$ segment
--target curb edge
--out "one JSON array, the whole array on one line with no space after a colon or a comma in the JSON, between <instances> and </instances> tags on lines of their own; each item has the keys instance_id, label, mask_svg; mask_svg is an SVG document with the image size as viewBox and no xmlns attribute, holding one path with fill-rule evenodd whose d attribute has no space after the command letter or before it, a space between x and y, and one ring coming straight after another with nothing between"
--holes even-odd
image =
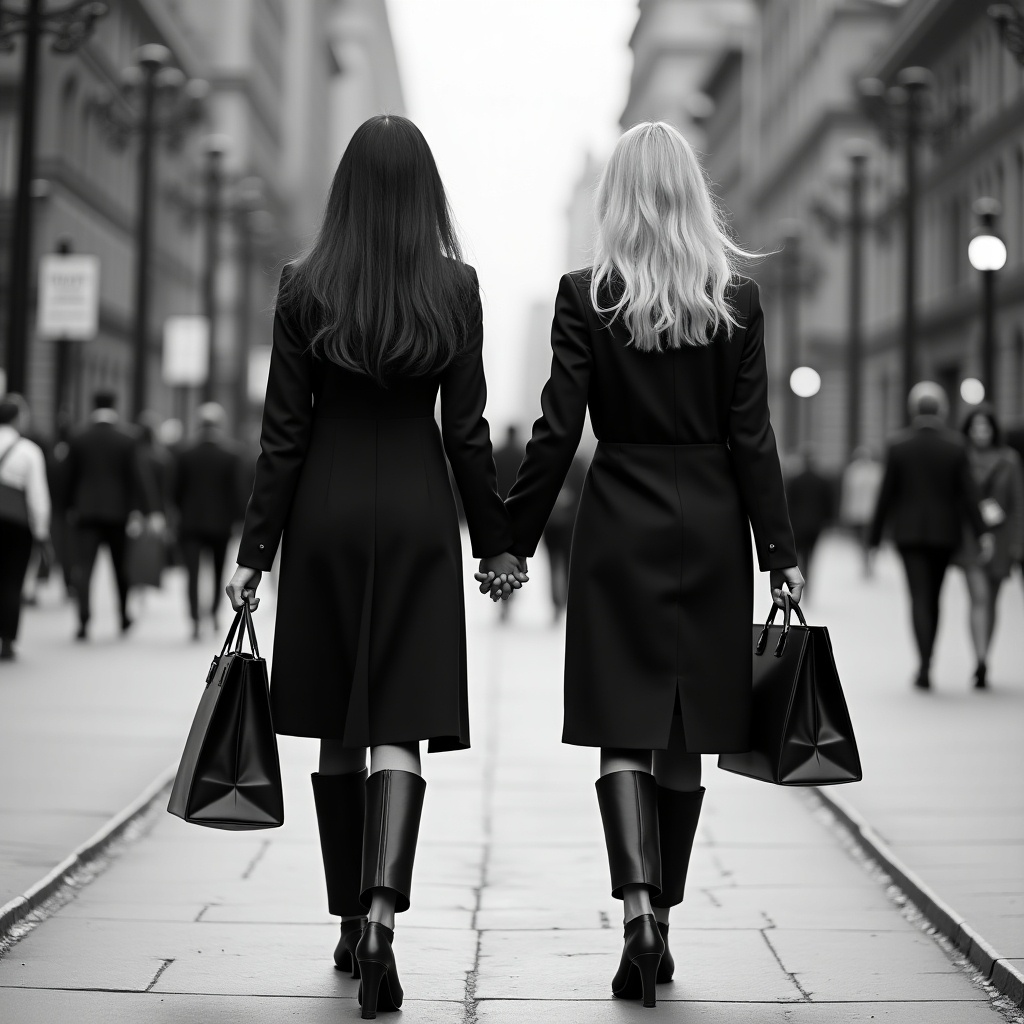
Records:
<instances>
[{"instance_id":1,"label":"curb edge","mask_svg":"<svg viewBox=\"0 0 1024 1024\"><path fill-rule=\"evenodd\" d=\"M76 848L41 879L20 895L15 897L0 908L0 943L5 941L14 927L70 881L73 875L101 855L107 847L123 833L132 822L147 812L172 784L177 766L175 762L166 768L124 808L113 816L92 836Z\"/></svg>"},{"instance_id":2,"label":"curb edge","mask_svg":"<svg viewBox=\"0 0 1024 1024\"><path fill-rule=\"evenodd\" d=\"M992 986L1020 1007L1024 1007L1024 974L1003 957L959 914L914 872L903 863L863 817L841 797L816 786L813 790L820 801L865 852L878 862L930 924L964 954Z\"/></svg>"}]
</instances>

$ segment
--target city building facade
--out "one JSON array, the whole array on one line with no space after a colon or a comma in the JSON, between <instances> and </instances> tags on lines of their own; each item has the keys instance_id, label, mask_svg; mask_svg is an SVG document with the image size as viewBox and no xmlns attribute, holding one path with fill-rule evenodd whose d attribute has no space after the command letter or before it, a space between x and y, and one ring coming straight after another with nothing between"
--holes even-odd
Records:
<instances>
[{"instance_id":1,"label":"city building facade","mask_svg":"<svg viewBox=\"0 0 1024 1024\"><path fill-rule=\"evenodd\" d=\"M237 413L244 413L248 354L264 355L270 337L269 316L281 264L310 241L339 155L358 122L379 111L402 112L402 94L384 0L113 0L89 41L72 55L53 54L43 40L34 191L33 265L63 242L100 258L101 298L99 336L73 346L70 409L80 419L94 390L102 387L115 389L126 412L130 405L139 166L137 139L114 146L103 106L120 91L122 72L142 44L157 43L169 48L173 67L210 85L204 118L176 139L159 141L154 167L151 313L147 335L147 403L160 414L187 413L200 396L195 390L185 406L160 377L162 328L167 316L203 313L209 150L223 148L219 165L222 187L214 286L214 379L211 394ZM17 103L21 50L0 59L0 289L5 289L17 143ZM34 336L31 323L27 394L40 430L53 428L57 345Z\"/></svg>"}]
</instances>

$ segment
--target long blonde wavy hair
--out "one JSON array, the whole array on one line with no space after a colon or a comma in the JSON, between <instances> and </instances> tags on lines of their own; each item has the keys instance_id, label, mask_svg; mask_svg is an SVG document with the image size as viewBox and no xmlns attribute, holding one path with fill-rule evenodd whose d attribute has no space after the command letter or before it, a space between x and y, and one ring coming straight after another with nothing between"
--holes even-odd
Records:
<instances>
[{"instance_id":1,"label":"long blonde wavy hair","mask_svg":"<svg viewBox=\"0 0 1024 1024\"><path fill-rule=\"evenodd\" d=\"M727 287L735 277L739 260L754 258L731 241L693 148L675 128L663 122L643 122L629 129L620 138L603 172L597 191L597 234L590 294L595 311L611 320L621 317L630 335L632 345L645 352L709 343L724 323L730 335L738 324L726 298Z\"/></svg>"}]
</instances>

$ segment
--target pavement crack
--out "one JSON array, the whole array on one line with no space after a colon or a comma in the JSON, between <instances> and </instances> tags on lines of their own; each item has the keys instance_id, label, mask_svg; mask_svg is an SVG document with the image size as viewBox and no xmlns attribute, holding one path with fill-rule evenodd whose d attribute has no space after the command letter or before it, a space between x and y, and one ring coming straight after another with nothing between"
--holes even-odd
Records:
<instances>
[{"instance_id":1,"label":"pavement crack","mask_svg":"<svg viewBox=\"0 0 1024 1024\"><path fill-rule=\"evenodd\" d=\"M271 840L263 840L259 849L247 866L241 876L242 880L249 880L255 869L266 854L271 844Z\"/></svg>"},{"instance_id":2,"label":"pavement crack","mask_svg":"<svg viewBox=\"0 0 1024 1024\"><path fill-rule=\"evenodd\" d=\"M202 919L205 914L214 904L207 903L203 906L194 919L194 923L199 923Z\"/></svg>"},{"instance_id":3,"label":"pavement crack","mask_svg":"<svg viewBox=\"0 0 1024 1024\"><path fill-rule=\"evenodd\" d=\"M776 949L770 940L766 929L759 929L760 933L767 946L780 969L788 978L801 995L802 1001L811 1003L812 999L810 992L805 989L798 979L795 973L788 970L783 963Z\"/></svg>"},{"instance_id":4,"label":"pavement crack","mask_svg":"<svg viewBox=\"0 0 1024 1024\"><path fill-rule=\"evenodd\" d=\"M144 991L148 992L152 991L165 971L166 971L171 964L175 962L175 958L165 958L156 972L154 976Z\"/></svg>"}]
</instances>

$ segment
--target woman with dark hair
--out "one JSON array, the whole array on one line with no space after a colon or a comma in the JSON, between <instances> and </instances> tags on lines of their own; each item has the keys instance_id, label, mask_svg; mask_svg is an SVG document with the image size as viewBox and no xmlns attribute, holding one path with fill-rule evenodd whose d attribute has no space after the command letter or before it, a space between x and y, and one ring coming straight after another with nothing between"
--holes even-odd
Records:
<instances>
[{"instance_id":1,"label":"woman with dark hair","mask_svg":"<svg viewBox=\"0 0 1024 1024\"><path fill-rule=\"evenodd\" d=\"M769 409L763 319L756 285L735 273L740 252L723 229L699 162L683 135L665 123L635 125L620 139L603 174L597 196L598 230L594 265L562 277L555 302L551 373L519 476L507 500L518 556L533 554L576 452L588 407L598 443L580 500L572 543L567 612L563 742L600 748L600 777L596 784L609 861L612 895L624 902L624 947L612 994L656 1006L655 983L672 979L674 966L666 945L670 909L683 901L687 868L703 802L700 754L749 750L752 689L750 624L753 616L751 526L761 570L769 573L773 600L782 605L784 588L799 602L803 589Z\"/></svg>"},{"instance_id":2,"label":"woman with dark hair","mask_svg":"<svg viewBox=\"0 0 1024 1024\"><path fill-rule=\"evenodd\" d=\"M464 609L460 530L445 461L446 454L463 499L474 553L483 574L507 595L526 579L508 550L512 533L498 493L485 408L481 305L475 271L463 263L443 186L430 150L417 126L403 117L377 116L357 128L337 168L318 235L309 253L285 269L279 291L259 457L229 597L235 610L250 602L283 537L273 666L272 707L277 732L320 738L319 772L312 777L330 911L343 919L335 964L359 977L363 1018L400 1007L402 996L392 945L395 914L409 908L412 869L425 786L420 771L419 742L426 739L432 752L469 747ZM441 398L441 431L433 416L439 390Z\"/></svg>"},{"instance_id":3,"label":"woman with dark hair","mask_svg":"<svg viewBox=\"0 0 1024 1024\"><path fill-rule=\"evenodd\" d=\"M973 533L965 531L964 543L954 560L964 571L970 597L970 630L977 661L973 684L977 690L987 688L987 657L994 632L999 591L1014 565L1024 557L1024 481L1019 457L1013 449L1004 444L1002 430L994 413L989 407L978 407L969 412L962 427L967 443L969 465L979 493L981 515L993 538L990 557L983 551Z\"/></svg>"}]
</instances>

